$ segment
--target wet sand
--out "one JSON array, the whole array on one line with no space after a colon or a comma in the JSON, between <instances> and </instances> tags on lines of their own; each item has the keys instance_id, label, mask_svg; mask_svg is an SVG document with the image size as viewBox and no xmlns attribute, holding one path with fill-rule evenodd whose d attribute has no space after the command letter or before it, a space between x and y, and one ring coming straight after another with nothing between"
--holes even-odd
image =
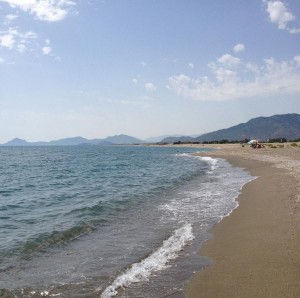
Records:
<instances>
[{"instance_id":1,"label":"wet sand","mask_svg":"<svg viewBox=\"0 0 300 298\"><path fill-rule=\"evenodd\" d=\"M257 179L245 185L238 199L239 207L229 216L225 218L212 230L213 238L205 243L199 253L213 260L213 264L195 275L187 286L186 293L188 298L213 297L227 297L231 298L254 297L296 297L300 297L300 148L287 145L275 148L255 149L238 145L216 145L220 150L203 154L201 155L227 159L233 165L247 169Z\"/></svg>"}]
</instances>

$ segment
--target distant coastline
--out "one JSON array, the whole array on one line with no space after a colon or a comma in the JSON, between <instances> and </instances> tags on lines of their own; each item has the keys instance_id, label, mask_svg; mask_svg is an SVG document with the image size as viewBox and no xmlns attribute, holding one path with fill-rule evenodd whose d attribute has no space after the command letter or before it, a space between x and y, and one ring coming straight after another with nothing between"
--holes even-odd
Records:
<instances>
[{"instance_id":1,"label":"distant coastline","mask_svg":"<svg viewBox=\"0 0 300 298\"><path fill-rule=\"evenodd\" d=\"M268 117L260 117L254 118L245 123L241 123L226 129L222 129L197 136L181 136L177 135L154 137L143 140L135 137L123 134L107 137L103 139L87 139L80 136L76 137L66 138L47 142L43 141L35 142L29 142L23 139L17 138L3 144L0 144L0 146L82 146L99 145L103 146L112 145L130 145L153 144L157 143L161 144L186 143L193 143L197 144L202 143L211 143L215 142L222 143L233 143L246 142L251 139L255 139L260 141L279 140L285 140L295 141L300 140L300 114L284 114L282 115L276 115Z\"/></svg>"}]
</instances>

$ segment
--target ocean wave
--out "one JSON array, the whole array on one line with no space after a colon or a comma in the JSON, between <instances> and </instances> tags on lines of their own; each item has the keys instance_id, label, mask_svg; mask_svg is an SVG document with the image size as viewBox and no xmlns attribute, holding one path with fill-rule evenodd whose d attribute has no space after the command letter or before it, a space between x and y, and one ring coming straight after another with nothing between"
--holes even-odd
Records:
<instances>
[{"instance_id":1,"label":"ocean wave","mask_svg":"<svg viewBox=\"0 0 300 298\"><path fill-rule=\"evenodd\" d=\"M66 215L68 216L73 214L77 214L79 218L80 217L84 217L88 215L89 216L95 216L101 214L105 209L105 207L100 205L100 203L97 203L97 204L90 206L83 206L76 208L72 210L68 213Z\"/></svg>"},{"instance_id":2,"label":"ocean wave","mask_svg":"<svg viewBox=\"0 0 300 298\"><path fill-rule=\"evenodd\" d=\"M83 223L85 224L61 231L54 231L50 233L45 233L40 235L36 237L29 238L26 242L19 242L15 241L15 246L10 249L5 251L1 250L0 262L3 262L2 257L12 257L18 255L22 258L26 259L33 254L37 252L42 251L47 248L54 245L58 245L72 241L76 239L82 235L87 234L93 231L96 228L91 224ZM6 266L1 266L0 271L7 269Z\"/></svg>"},{"instance_id":3,"label":"ocean wave","mask_svg":"<svg viewBox=\"0 0 300 298\"><path fill-rule=\"evenodd\" d=\"M218 159L216 159L209 157L204 157L201 156L197 157L204 161L210 164L211 168L212 171L216 169L218 161Z\"/></svg>"},{"instance_id":4,"label":"ocean wave","mask_svg":"<svg viewBox=\"0 0 300 298\"><path fill-rule=\"evenodd\" d=\"M22 249L22 255L25 256L29 255L35 252L43 250L50 246L58 244L66 243L74 240L84 234L87 234L93 231L96 228L90 224L82 224L84 225L73 227L63 231L54 231L51 233L47 233L40 235L36 238L28 240L24 245Z\"/></svg>"},{"instance_id":5,"label":"ocean wave","mask_svg":"<svg viewBox=\"0 0 300 298\"><path fill-rule=\"evenodd\" d=\"M148 280L149 276L154 272L167 268L167 264L169 261L177 258L179 253L188 243L194 239L194 237L191 224L188 224L176 230L175 230L172 236L163 242L163 245L157 250L145 259L138 263L133 264L126 272L118 276L113 282L113 283L104 290L100 298L109 298L114 296L118 294L118 289L130 286L133 283L135 283Z\"/></svg>"},{"instance_id":6,"label":"ocean wave","mask_svg":"<svg viewBox=\"0 0 300 298\"><path fill-rule=\"evenodd\" d=\"M193 156L189 153L176 153L175 156L184 157L186 157Z\"/></svg>"},{"instance_id":7,"label":"ocean wave","mask_svg":"<svg viewBox=\"0 0 300 298\"><path fill-rule=\"evenodd\" d=\"M175 155L179 157L190 157L194 158L199 159L207 163L211 166L211 170L215 170L218 162L218 159L213 158L209 157L205 157L197 155L195 154L197 153L179 153ZM200 153L199 151L198 153Z\"/></svg>"}]
</instances>

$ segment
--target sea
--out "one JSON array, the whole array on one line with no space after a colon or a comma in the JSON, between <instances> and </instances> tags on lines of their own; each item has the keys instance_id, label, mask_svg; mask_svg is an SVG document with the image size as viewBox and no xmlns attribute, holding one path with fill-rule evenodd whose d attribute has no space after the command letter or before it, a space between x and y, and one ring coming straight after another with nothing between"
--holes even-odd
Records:
<instances>
[{"instance_id":1,"label":"sea","mask_svg":"<svg viewBox=\"0 0 300 298\"><path fill-rule=\"evenodd\" d=\"M239 205L236 200L244 184L252 180L252 176L243 169L234 167L224 160L198 156L194 153L211 150L191 147L109 146L64 146L58 147L0 147L0 297L35 297L97 297L101 298L118 297L158 298L162 297L183 298L185 286L194 273L210 265L212 261L199 253L202 243L212 237L210 229L233 211Z\"/></svg>"}]
</instances>

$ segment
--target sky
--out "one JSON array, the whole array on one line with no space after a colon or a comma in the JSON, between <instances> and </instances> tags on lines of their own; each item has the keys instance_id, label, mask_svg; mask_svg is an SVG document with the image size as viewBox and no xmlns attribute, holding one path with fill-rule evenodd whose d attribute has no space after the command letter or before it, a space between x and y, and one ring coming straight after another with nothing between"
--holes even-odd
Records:
<instances>
[{"instance_id":1,"label":"sky","mask_svg":"<svg viewBox=\"0 0 300 298\"><path fill-rule=\"evenodd\" d=\"M225 0L7 0L0 0L0 144L17 137L31 141L47 141L70 137L80 136L90 139L125 134L144 139L155 136L175 134L186 135L196 135L236 125L256 117L300 112L300 0Z\"/></svg>"}]
</instances>

